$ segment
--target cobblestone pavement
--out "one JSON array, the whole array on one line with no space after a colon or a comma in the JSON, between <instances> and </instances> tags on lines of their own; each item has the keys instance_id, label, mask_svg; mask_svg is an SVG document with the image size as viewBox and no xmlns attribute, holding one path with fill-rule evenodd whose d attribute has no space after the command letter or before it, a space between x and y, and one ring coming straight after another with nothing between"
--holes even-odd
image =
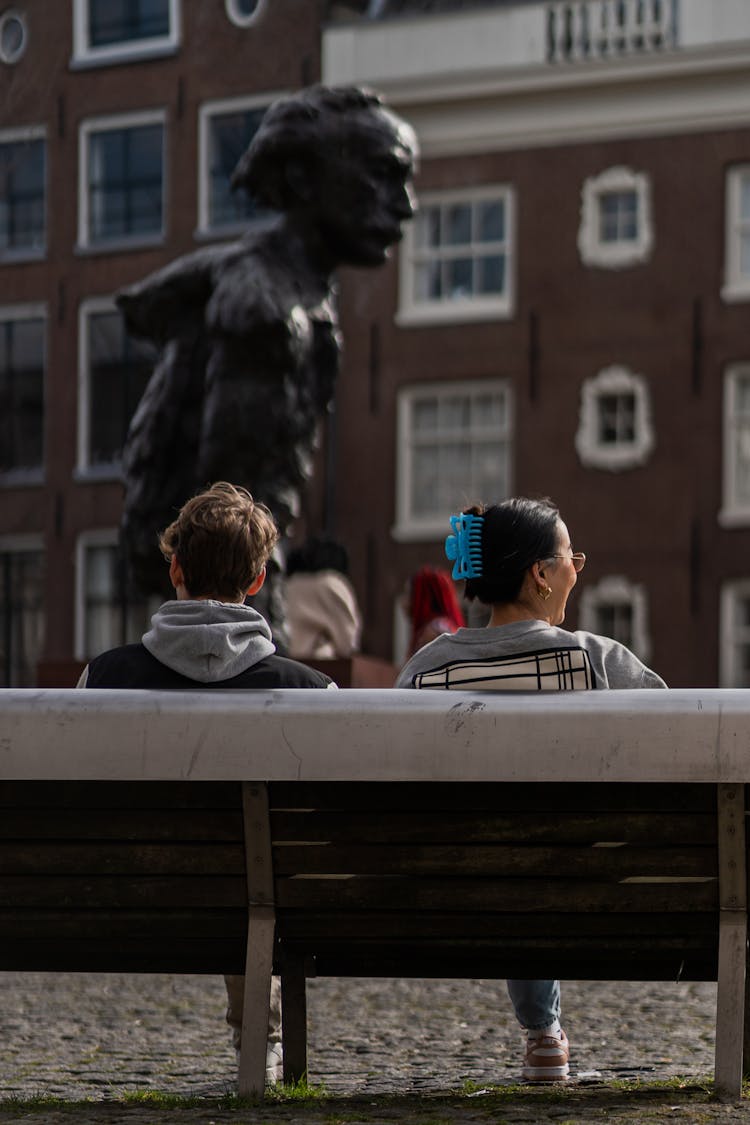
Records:
<instances>
[{"instance_id":1,"label":"cobblestone pavement","mask_svg":"<svg viewBox=\"0 0 750 1125\"><path fill-rule=\"evenodd\" d=\"M22 1119L29 1125L55 1125L72 1120L68 1108L22 1106L13 1100L54 1096L91 1105L74 1109L77 1125L150 1125L177 1120L195 1125L282 1122L334 1125L338 1122L393 1121L434 1125L443 1122L570 1122L636 1121L750 1121L750 1110L744 1105L718 1106L699 1084L712 1073L715 989L713 984L567 983L563 987L564 1021L573 1045L573 1081L561 1092L509 1089L517 1083L521 1040L502 981L312 980L309 986L310 1082L323 1084L331 1098L303 1104L271 1101L248 1109L226 1109L216 1100L235 1091L235 1057L224 1020L224 983L213 977L24 974L2 973L0 977L0 1122ZM170 1111L128 1101L146 1090L201 1099L206 1103ZM678 1075L693 1079L688 1090L618 1092L616 1079L636 1079L652 1083ZM456 1096L467 1081L478 1089L472 1097ZM490 1097L480 1092L487 1083L502 1088Z\"/></svg>"}]
</instances>

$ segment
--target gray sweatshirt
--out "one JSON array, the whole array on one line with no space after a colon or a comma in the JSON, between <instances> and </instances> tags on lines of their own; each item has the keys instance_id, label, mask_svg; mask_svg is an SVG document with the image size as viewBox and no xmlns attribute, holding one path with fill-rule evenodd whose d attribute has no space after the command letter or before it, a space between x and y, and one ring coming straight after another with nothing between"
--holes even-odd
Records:
<instances>
[{"instance_id":1,"label":"gray sweatshirt","mask_svg":"<svg viewBox=\"0 0 750 1125\"><path fill-rule=\"evenodd\" d=\"M526 620L495 627L463 628L452 634L443 634L414 654L401 671L396 684L400 688L452 688L470 690L569 690L591 688L667 688L666 683L623 645L609 638L582 631L573 632L550 626L539 620Z\"/></svg>"}]
</instances>

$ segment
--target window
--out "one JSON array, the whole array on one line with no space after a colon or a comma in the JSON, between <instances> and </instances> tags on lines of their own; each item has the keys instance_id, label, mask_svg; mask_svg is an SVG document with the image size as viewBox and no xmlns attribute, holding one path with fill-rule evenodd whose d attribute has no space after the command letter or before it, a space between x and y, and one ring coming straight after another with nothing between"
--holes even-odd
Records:
<instances>
[{"instance_id":1,"label":"window","mask_svg":"<svg viewBox=\"0 0 750 1125\"><path fill-rule=\"evenodd\" d=\"M179 43L179 0L74 0L74 65L98 65L132 61L136 59L165 54L176 50Z\"/></svg>"},{"instance_id":2,"label":"window","mask_svg":"<svg viewBox=\"0 0 750 1125\"><path fill-rule=\"evenodd\" d=\"M645 174L638 174L625 167L615 167L585 181L582 189L581 220L578 235L578 245L581 259L586 265L616 269L643 263L649 258L653 245L654 238L651 214L651 196L649 180Z\"/></svg>"},{"instance_id":3,"label":"window","mask_svg":"<svg viewBox=\"0 0 750 1125\"><path fill-rule=\"evenodd\" d=\"M270 102L280 95L266 96L261 99L257 98L206 103L201 108L200 117L199 164L199 233L215 234L222 229L229 232L244 228L251 221L269 213L258 206L242 188L234 191L230 188L230 178L240 158L255 134Z\"/></svg>"},{"instance_id":4,"label":"window","mask_svg":"<svg viewBox=\"0 0 750 1125\"><path fill-rule=\"evenodd\" d=\"M396 524L392 534L400 541L438 538L449 531L448 518L475 497L502 499L510 494L510 475L512 426L510 389L502 380L425 385L402 391L398 403L398 446Z\"/></svg>"},{"instance_id":5,"label":"window","mask_svg":"<svg viewBox=\"0 0 750 1125\"><path fill-rule=\"evenodd\" d=\"M0 17L0 61L9 65L15 64L23 55L26 49L28 38L25 16L19 11L10 10L3 13Z\"/></svg>"},{"instance_id":6,"label":"window","mask_svg":"<svg viewBox=\"0 0 750 1125\"><path fill-rule=\"evenodd\" d=\"M117 529L103 529L85 533L79 537L77 545L76 637L75 642L76 659L87 660L118 645L139 642L148 622L148 608L144 598L128 596L123 581L122 566Z\"/></svg>"},{"instance_id":7,"label":"window","mask_svg":"<svg viewBox=\"0 0 750 1125\"><path fill-rule=\"evenodd\" d=\"M750 164L731 168L727 173L726 186L725 250L725 274L722 296L726 301L745 300L750 299Z\"/></svg>"},{"instance_id":8,"label":"window","mask_svg":"<svg viewBox=\"0 0 750 1125\"><path fill-rule=\"evenodd\" d=\"M156 350L150 343L133 339L127 334L123 318L112 300L104 298L82 303L79 320L78 473L110 476L119 473L121 454L130 421L150 377L156 357Z\"/></svg>"},{"instance_id":9,"label":"window","mask_svg":"<svg viewBox=\"0 0 750 1125\"><path fill-rule=\"evenodd\" d=\"M0 479L5 483L14 483L20 479L36 483L42 479L44 444L45 316L44 306L12 306L0 309Z\"/></svg>"},{"instance_id":10,"label":"window","mask_svg":"<svg viewBox=\"0 0 750 1125\"><path fill-rule=\"evenodd\" d=\"M79 242L82 247L110 246L114 244L137 244L159 242L163 233L163 187L164 113L155 112L138 115L85 122L81 128L79 214Z\"/></svg>"},{"instance_id":11,"label":"window","mask_svg":"<svg viewBox=\"0 0 750 1125\"><path fill-rule=\"evenodd\" d=\"M750 578L726 583L721 592L720 619L720 664L719 683L722 688L750 688Z\"/></svg>"},{"instance_id":12,"label":"window","mask_svg":"<svg viewBox=\"0 0 750 1125\"><path fill-rule=\"evenodd\" d=\"M420 209L412 222L405 224L401 255L400 302L398 322L406 324L509 317L513 310L514 197L510 187L494 186L465 191L420 194Z\"/></svg>"},{"instance_id":13,"label":"window","mask_svg":"<svg viewBox=\"0 0 750 1125\"><path fill-rule=\"evenodd\" d=\"M42 256L45 250L45 209L46 147L44 128L0 131L0 261Z\"/></svg>"},{"instance_id":14,"label":"window","mask_svg":"<svg viewBox=\"0 0 750 1125\"><path fill-rule=\"evenodd\" d=\"M41 535L0 537L0 682L3 687L32 687L36 685L38 664L43 646L45 621L43 602L44 580L44 558Z\"/></svg>"},{"instance_id":15,"label":"window","mask_svg":"<svg viewBox=\"0 0 750 1125\"><path fill-rule=\"evenodd\" d=\"M225 0L227 14L230 20L238 26L248 26L256 21L267 8L267 0Z\"/></svg>"},{"instance_id":16,"label":"window","mask_svg":"<svg viewBox=\"0 0 750 1125\"><path fill-rule=\"evenodd\" d=\"M623 367L613 366L602 371L595 377L584 382L582 389L580 419L575 441L577 451L582 464L591 467L618 471L643 465L647 461L654 446L654 435L651 421L648 391L645 379Z\"/></svg>"},{"instance_id":17,"label":"window","mask_svg":"<svg viewBox=\"0 0 750 1125\"><path fill-rule=\"evenodd\" d=\"M645 663L650 659L651 646L648 625L648 609L646 592L642 586L632 584L627 578L620 576L612 576L601 579L595 586L587 585L580 596L579 627L590 632L609 637L623 644L630 649Z\"/></svg>"},{"instance_id":18,"label":"window","mask_svg":"<svg viewBox=\"0 0 750 1125\"><path fill-rule=\"evenodd\" d=\"M724 385L723 460L723 494L719 522L724 526L750 525L750 364L741 364L729 368L725 374Z\"/></svg>"}]
</instances>

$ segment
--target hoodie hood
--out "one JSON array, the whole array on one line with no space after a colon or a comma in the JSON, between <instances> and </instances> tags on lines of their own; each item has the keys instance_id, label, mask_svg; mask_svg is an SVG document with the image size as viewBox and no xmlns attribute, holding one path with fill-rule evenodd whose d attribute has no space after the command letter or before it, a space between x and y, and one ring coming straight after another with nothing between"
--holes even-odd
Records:
<instances>
[{"instance_id":1,"label":"hoodie hood","mask_svg":"<svg viewBox=\"0 0 750 1125\"><path fill-rule=\"evenodd\" d=\"M142 637L143 646L160 662L186 677L205 683L226 680L238 675L276 651L269 625L257 611L245 605L206 600L173 600L163 604L151 619L151 629Z\"/></svg>"}]
</instances>

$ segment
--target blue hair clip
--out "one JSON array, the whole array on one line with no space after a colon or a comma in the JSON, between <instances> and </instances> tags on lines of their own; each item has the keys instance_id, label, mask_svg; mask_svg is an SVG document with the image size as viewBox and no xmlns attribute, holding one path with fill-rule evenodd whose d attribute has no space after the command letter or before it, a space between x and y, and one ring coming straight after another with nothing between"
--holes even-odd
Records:
<instances>
[{"instance_id":1,"label":"blue hair clip","mask_svg":"<svg viewBox=\"0 0 750 1125\"><path fill-rule=\"evenodd\" d=\"M467 579L482 576L483 570L482 566L481 535L484 517L480 515L463 514L450 517L450 523L455 533L447 537L445 543L445 552L448 560L455 560L452 572L453 579Z\"/></svg>"}]
</instances>

